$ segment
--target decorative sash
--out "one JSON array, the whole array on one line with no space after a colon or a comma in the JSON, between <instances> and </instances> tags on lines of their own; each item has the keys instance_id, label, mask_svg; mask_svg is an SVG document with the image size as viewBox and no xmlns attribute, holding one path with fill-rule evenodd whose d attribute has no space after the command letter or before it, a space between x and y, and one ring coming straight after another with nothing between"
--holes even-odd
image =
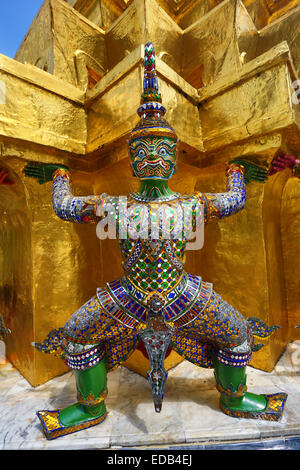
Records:
<instances>
[{"instance_id":1,"label":"decorative sash","mask_svg":"<svg viewBox=\"0 0 300 470\"><path fill-rule=\"evenodd\" d=\"M145 295L140 292L130 283L128 279L123 277L117 280L107 283L106 288L97 288L97 295L100 305L107 313L127 327L132 328L136 328L146 323L149 310L146 302L144 302ZM210 298L212 291L212 284L202 281L201 277L189 274L185 274L178 288L170 292L165 296L166 302L161 309L164 320L166 324L172 322L176 326L181 327L189 323L199 316L206 306Z\"/></svg>"}]
</instances>

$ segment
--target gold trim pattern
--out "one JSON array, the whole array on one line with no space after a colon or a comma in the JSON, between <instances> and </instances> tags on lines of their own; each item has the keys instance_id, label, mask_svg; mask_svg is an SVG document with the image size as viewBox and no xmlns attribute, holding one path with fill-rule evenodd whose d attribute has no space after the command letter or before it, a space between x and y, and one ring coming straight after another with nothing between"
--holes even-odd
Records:
<instances>
[{"instance_id":1,"label":"gold trim pattern","mask_svg":"<svg viewBox=\"0 0 300 470\"><path fill-rule=\"evenodd\" d=\"M220 402L220 407L223 412L229 416L237 418L258 419L270 421L278 421L281 419L287 397L287 393L276 393L278 394L266 395L267 401L267 405L265 410L261 412L256 412L236 410L232 410L228 409Z\"/></svg>"},{"instance_id":2,"label":"gold trim pattern","mask_svg":"<svg viewBox=\"0 0 300 470\"><path fill-rule=\"evenodd\" d=\"M77 400L81 405L90 407L95 406L103 402L107 396L108 392L107 389L102 391L98 398L95 397L92 392L91 392L85 399L80 392L79 390L77 393Z\"/></svg>"},{"instance_id":3,"label":"gold trim pattern","mask_svg":"<svg viewBox=\"0 0 300 470\"><path fill-rule=\"evenodd\" d=\"M108 413L106 412L101 416L96 418L92 418L82 423L72 426L67 427L62 425L59 420L59 414L60 410L54 410L52 411L44 410L42 411L38 411L37 414L42 424L44 433L47 439L50 440L66 435L94 426L103 422L106 417Z\"/></svg>"},{"instance_id":4,"label":"gold trim pattern","mask_svg":"<svg viewBox=\"0 0 300 470\"><path fill-rule=\"evenodd\" d=\"M57 176L59 176L66 177L70 182L71 180L71 175L69 171L62 168L56 169L52 176L53 181Z\"/></svg>"},{"instance_id":5,"label":"gold trim pattern","mask_svg":"<svg viewBox=\"0 0 300 470\"><path fill-rule=\"evenodd\" d=\"M143 137L147 135L151 135L169 137L171 136L172 138L177 139L177 135L174 130L173 132L171 129L165 128L161 129L154 127L152 127L148 126L150 127L134 130L132 131L130 135L129 140L130 142L138 138Z\"/></svg>"},{"instance_id":6,"label":"gold trim pattern","mask_svg":"<svg viewBox=\"0 0 300 470\"><path fill-rule=\"evenodd\" d=\"M220 393L225 394L231 397L239 398L243 396L246 392L247 390L247 386L242 384L240 384L237 391L233 391L229 386L227 389L225 389L218 383L217 382L216 387L217 389Z\"/></svg>"}]
</instances>

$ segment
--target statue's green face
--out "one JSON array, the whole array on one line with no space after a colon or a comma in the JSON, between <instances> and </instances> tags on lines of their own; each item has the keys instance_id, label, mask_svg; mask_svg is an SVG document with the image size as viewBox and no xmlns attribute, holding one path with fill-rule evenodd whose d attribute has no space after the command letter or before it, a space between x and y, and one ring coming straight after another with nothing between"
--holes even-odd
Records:
<instances>
[{"instance_id":1,"label":"statue's green face","mask_svg":"<svg viewBox=\"0 0 300 470\"><path fill-rule=\"evenodd\" d=\"M132 165L135 176L141 179L157 179L166 180L170 178L174 172L176 160L176 148L177 144L176 140L168 137L149 136L138 138L132 141L129 146L129 151Z\"/></svg>"}]
</instances>

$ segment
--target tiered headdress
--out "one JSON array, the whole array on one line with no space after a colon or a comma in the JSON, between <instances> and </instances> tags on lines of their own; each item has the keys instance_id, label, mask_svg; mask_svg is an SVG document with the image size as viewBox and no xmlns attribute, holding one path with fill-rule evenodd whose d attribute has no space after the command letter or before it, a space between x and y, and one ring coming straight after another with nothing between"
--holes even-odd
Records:
<instances>
[{"instance_id":1,"label":"tiered headdress","mask_svg":"<svg viewBox=\"0 0 300 470\"><path fill-rule=\"evenodd\" d=\"M164 118L166 110L162 104L161 95L158 88L158 84L155 59L155 53L153 43L150 42L145 45L144 66L144 75L143 92L141 96L141 104L138 109L137 112L141 119L137 125L132 131L130 135L130 141L137 138L147 135L163 136L170 137L177 139L176 133L174 130Z\"/></svg>"}]
</instances>

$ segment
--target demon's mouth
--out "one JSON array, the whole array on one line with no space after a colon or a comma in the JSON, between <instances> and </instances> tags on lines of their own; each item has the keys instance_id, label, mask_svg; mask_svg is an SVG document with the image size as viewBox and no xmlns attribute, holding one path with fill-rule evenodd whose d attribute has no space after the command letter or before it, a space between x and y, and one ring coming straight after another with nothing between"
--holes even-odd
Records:
<instances>
[{"instance_id":1,"label":"demon's mouth","mask_svg":"<svg viewBox=\"0 0 300 470\"><path fill-rule=\"evenodd\" d=\"M154 167L161 166L163 169L168 170L170 167L170 163L165 162L162 158L158 157L157 159L149 161L150 160L145 159L141 162L136 165L137 170L140 171L147 167L148 166L152 168Z\"/></svg>"}]
</instances>

